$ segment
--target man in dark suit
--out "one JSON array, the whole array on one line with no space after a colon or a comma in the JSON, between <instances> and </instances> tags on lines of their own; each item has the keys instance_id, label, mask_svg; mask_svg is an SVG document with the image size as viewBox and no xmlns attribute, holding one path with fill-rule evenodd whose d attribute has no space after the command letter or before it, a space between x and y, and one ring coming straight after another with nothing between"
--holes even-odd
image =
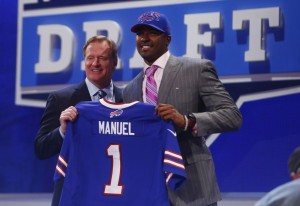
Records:
<instances>
[{"instance_id":1,"label":"man in dark suit","mask_svg":"<svg viewBox=\"0 0 300 206\"><path fill-rule=\"evenodd\" d=\"M176 57L170 54L168 50L168 46L171 41L171 34L169 25L167 19L164 15L157 12L145 12L138 18L137 23L130 30L136 34L136 48L143 59L145 64L144 70L128 83L123 92L124 101L129 102L137 100L146 102L146 95L147 81L148 75L144 72L152 65L156 65L157 69L154 76L158 93L156 112L162 118L168 121L172 121L178 133L178 139L185 164L188 178L187 182L182 188L177 191L173 191L169 189L169 197L172 205L181 206L199 206L216 205L221 198L220 192L218 186L213 162L211 153L205 143L205 136L214 133L228 132L240 129L243 117L230 96L219 79L212 61L201 59L194 59L186 57ZM156 88L152 87L152 91Z\"/></svg>"},{"instance_id":2,"label":"man in dark suit","mask_svg":"<svg viewBox=\"0 0 300 206\"><path fill-rule=\"evenodd\" d=\"M77 85L71 86L61 90L50 93L47 102L45 110L41 120L41 125L34 142L35 152L39 159L46 159L58 154L61 149L68 121L74 121L78 115L76 108L73 106L82 101L96 101L102 97L112 102L122 102L122 90L114 85L112 82L112 76L117 64L118 59L117 54L117 47L114 41L111 40L104 36L94 36L87 41L83 48L85 67L86 79ZM58 205L63 181L55 185L52 205ZM99 95L103 95L100 98Z\"/></svg>"}]
</instances>

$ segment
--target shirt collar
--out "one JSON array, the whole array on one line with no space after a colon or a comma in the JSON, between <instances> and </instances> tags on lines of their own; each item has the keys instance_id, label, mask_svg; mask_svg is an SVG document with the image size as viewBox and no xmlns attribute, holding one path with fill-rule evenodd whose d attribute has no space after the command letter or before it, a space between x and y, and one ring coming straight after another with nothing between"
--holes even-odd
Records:
<instances>
[{"instance_id":1,"label":"shirt collar","mask_svg":"<svg viewBox=\"0 0 300 206\"><path fill-rule=\"evenodd\" d=\"M87 85L90 96L93 97L94 94L99 91L99 88L97 87L88 80L88 78L85 78L86 85ZM113 83L111 79L110 85L108 87L101 89L104 90L107 94L108 98L112 97L113 95Z\"/></svg>"},{"instance_id":2,"label":"shirt collar","mask_svg":"<svg viewBox=\"0 0 300 206\"><path fill-rule=\"evenodd\" d=\"M158 67L164 69L170 56L170 53L171 52L167 51L154 62L153 65L155 65L160 66ZM151 66L152 65L147 65L145 62L144 68L144 72L145 72L147 68Z\"/></svg>"}]
</instances>

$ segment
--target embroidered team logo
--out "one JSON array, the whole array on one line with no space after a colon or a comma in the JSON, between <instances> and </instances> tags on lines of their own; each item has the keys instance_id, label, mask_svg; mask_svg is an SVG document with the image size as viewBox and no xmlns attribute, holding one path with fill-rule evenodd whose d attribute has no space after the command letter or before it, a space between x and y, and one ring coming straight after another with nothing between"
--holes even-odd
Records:
<instances>
[{"instance_id":1,"label":"embroidered team logo","mask_svg":"<svg viewBox=\"0 0 300 206\"><path fill-rule=\"evenodd\" d=\"M142 14L138 19L138 23L142 23L146 21L157 21L161 20L158 18L160 18L160 14L156 12L146 12Z\"/></svg>"},{"instance_id":2,"label":"embroidered team logo","mask_svg":"<svg viewBox=\"0 0 300 206\"><path fill-rule=\"evenodd\" d=\"M112 118L116 116L120 116L123 112L124 111L119 109L117 110L116 110L110 113L110 118Z\"/></svg>"}]
</instances>

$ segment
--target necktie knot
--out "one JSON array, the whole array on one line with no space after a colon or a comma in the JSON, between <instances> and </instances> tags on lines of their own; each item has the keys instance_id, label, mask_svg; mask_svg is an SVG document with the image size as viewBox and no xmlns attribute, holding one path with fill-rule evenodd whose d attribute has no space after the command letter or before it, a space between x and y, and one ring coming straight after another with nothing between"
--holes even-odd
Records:
<instances>
[{"instance_id":1,"label":"necktie knot","mask_svg":"<svg viewBox=\"0 0 300 206\"><path fill-rule=\"evenodd\" d=\"M103 98L108 94L103 90L98 90L100 91L96 92L94 96L97 98L95 98L97 102L98 100Z\"/></svg>"},{"instance_id":2,"label":"necktie knot","mask_svg":"<svg viewBox=\"0 0 300 206\"><path fill-rule=\"evenodd\" d=\"M147 77L154 76L154 74L158 68L159 67L155 65L151 65L153 66L148 67L145 72Z\"/></svg>"}]
</instances>

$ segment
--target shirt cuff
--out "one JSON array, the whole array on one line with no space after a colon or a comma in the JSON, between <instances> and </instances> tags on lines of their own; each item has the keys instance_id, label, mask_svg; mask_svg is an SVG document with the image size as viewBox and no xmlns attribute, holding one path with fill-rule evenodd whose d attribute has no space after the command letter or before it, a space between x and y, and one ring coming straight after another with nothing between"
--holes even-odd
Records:
<instances>
[{"instance_id":1,"label":"shirt cuff","mask_svg":"<svg viewBox=\"0 0 300 206\"><path fill-rule=\"evenodd\" d=\"M60 127L59 126L59 131L62 138L63 140L65 136L62 132Z\"/></svg>"}]
</instances>

